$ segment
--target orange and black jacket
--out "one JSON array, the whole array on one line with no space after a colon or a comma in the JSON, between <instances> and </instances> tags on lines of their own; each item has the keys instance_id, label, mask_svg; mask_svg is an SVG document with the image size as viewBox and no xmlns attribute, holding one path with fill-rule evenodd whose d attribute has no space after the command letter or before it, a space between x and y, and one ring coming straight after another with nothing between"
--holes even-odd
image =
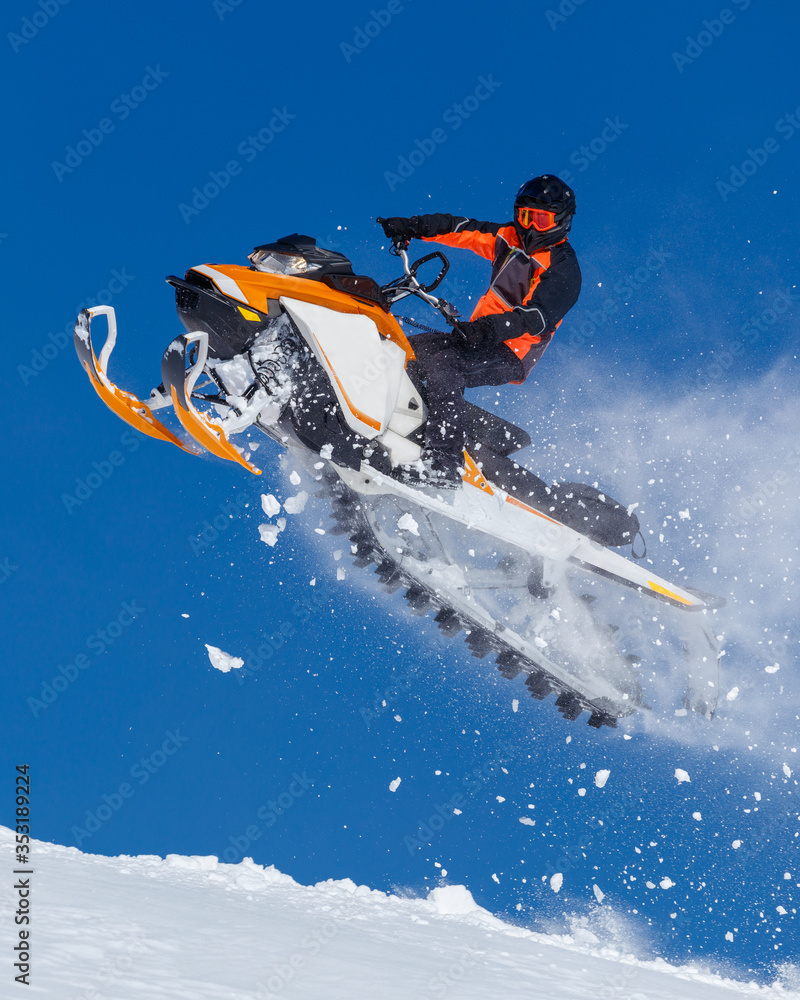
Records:
<instances>
[{"instance_id":1,"label":"orange and black jacket","mask_svg":"<svg viewBox=\"0 0 800 1000\"><path fill-rule=\"evenodd\" d=\"M530 257L523 249L514 223L498 224L445 214L413 216L410 221L418 238L472 251L493 262L490 287L479 301L471 317L470 325L480 329L482 343L488 347L504 344L521 359L526 377L543 354L559 324L578 299L581 286L581 274L575 252L566 239L553 246L534 251Z\"/></svg>"}]
</instances>

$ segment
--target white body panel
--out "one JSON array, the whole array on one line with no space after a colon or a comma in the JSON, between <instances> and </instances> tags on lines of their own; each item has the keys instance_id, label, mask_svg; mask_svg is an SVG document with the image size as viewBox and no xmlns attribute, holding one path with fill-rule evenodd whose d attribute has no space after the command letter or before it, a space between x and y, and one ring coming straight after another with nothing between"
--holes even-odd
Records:
<instances>
[{"instance_id":1,"label":"white body panel","mask_svg":"<svg viewBox=\"0 0 800 1000\"><path fill-rule=\"evenodd\" d=\"M420 447L404 437L422 424L425 416L424 404L405 371L405 353L399 346L381 337L375 324L369 317L359 314L337 312L326 307L281 296L281 302L327 374L349 426L365 438L380 441L389 451L393 465L413 463L420 458Z\"/></svg>"}]
</instances>

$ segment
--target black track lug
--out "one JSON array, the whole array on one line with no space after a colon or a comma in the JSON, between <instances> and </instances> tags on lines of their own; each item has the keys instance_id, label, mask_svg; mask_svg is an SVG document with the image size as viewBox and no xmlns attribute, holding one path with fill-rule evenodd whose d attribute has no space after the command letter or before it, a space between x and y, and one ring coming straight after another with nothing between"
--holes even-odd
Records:
<instances>
[{"instance_id":1,"label":"black track lug","mask_svg":"<svg viewBox=\"0 0 800 1000\"><path fill-rule=\"evenodd\" d=\"M503 650L497 657L496 661L498 669L503 676L510 680L516 677L523 669L525 661L523 657L511 650Z\"/></svg>"},{"instance_id":2,"label":"black track lug","mask_svg":"<svg viewBox=\"0 0 800 1000\"><path fill-rule=\"evenodd\" d=\"M604 726L615 728L617 727L617 719L604 713L595 712L589 717L588 724L591 726L598 729Z\"/></svg>"},{"instance_id":3,"label":"black track lug","mask_svg":"<svg viewBox=\"0 0 800 1000\"><path fill-rule=\"evenodd\" d=\"M567 719L573 721L579 717L583 710L583 706L575 695L570 692L562 692L556 700L556 704L563 716Z\"/></svg>"},{"instance_id":4,"label":"black track lug","mask_svg":"<svg viewBox=\"0 0 800 1000\"><path fill-rule=\"evenodd\" d=\"M451 608L444 608L439 611L435 617L435 621L444 635L448 637L453 637L461 631L462 626L457 614Z\"/></svg>"},{"instance_id":5,"label":"black track lug","mask_svg":"<svg viewBox=\"0 0 800 1000\"><path fill-rule=\"evenodd\" d=\"M544 674L539 672L529 674L525 681L525 683L532 697L538 700L542 700L548 696L552 691L552 687Z\"/></svg>"},{"instance_id":6,"label":"black track lug","mask_svg":"<svg viewBox=\"0 0 800 1000\"><path fill-rule=\"evenodd\" d=\"M424 614L431 608L431 596L427 591L420 587L412 585L405 593L405 598L409 604L414 613L420 615Z\"/></svg>"},{"instance_id":7,"label":"black track lug","mask_svg":"<svg viewBox=\"0 0 800 1000\"><path fill-rule=\"evenodd\" d=\"M492 635L484 629L473 628L466 637L466 643L472 651L473 656L479 658L483 658L493 651L495 647Z\"/></svg>"}]
</instances>

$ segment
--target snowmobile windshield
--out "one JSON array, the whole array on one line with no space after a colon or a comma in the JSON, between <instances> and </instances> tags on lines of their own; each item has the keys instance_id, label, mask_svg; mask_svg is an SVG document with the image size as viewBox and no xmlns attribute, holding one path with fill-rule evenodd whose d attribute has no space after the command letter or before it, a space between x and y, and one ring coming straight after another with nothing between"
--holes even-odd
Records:
<instances>
[{"instance_id":1,"label":"snowmobile windshield","mask_svg":"<svg viewBox=\"0 0 800 1000\"><path fill-rule=\"evenodd\" d=\"M296 254L282 253L273 249L259 248L251 253L248 258L256 270L271 273L285 275L303 275L319 270L320 265L311 263L303 256Z\"/></svg>"}]
</instances>

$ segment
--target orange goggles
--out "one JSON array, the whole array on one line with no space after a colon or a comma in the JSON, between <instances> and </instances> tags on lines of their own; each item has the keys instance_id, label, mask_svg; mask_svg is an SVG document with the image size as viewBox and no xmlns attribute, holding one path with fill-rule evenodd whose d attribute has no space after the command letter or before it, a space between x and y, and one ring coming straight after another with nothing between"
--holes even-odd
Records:
<instances>
[{"instance_id":1,"label":"orange goggles","mask_svg":"<svg viewBox=\"0 0 800 1000\"><path fill-rule=\"evenodd\" d=\"M555 228L556 224L556 213L538 208L522 207L517 210L517 220L524 229L534 228L538 231L543 232Z\"/></svg>"}]
</instances>

